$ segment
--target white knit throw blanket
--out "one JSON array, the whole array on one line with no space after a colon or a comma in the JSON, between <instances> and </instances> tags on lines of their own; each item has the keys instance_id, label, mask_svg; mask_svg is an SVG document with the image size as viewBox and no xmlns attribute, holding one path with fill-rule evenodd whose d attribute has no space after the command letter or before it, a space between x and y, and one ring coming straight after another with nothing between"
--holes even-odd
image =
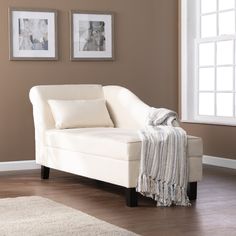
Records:
<instances>
[{"instance_id":1,"label":"white knit throw blanket","mask_svg":"<svg viewBox=\"0 0 236 236\"><path fill-rule=\"evenodd\" d=\"M146 127L139 132L142 140L142 147L140 167L140 171L136 190L145 196L150 197L157 201L157 206L170 206L172 205L189 206L190 204L187 194L188 172L188 167L186 154L187 140L186 132L181 127L174 127L174 123L178 123L176 113L167 109L161 108L159 109L151 108L148 119L148 123Z\"/></svg>"}]
</instances>

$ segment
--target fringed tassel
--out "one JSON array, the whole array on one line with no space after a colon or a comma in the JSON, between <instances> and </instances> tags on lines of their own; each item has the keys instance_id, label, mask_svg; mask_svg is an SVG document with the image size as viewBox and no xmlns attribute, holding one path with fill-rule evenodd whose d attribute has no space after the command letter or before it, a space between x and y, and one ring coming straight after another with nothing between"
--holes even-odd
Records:
<instances>
[{"instance_id":1,"label":"fringed tassel","mask_svg":"<svg viewBox=\"0 0 236 236\"><path fill-rule=\"evenodd\" d=\"M138 184L136 188L137 192L139 192L143 195L151 198L157 201L157 206L169 206L173 205L182 206L191 206L191 204L187 195L187 188L174 184L169 184L163 181L159 180L155 180L145 174L141 174L139 177Z\"/></svg>"}]
</instances>

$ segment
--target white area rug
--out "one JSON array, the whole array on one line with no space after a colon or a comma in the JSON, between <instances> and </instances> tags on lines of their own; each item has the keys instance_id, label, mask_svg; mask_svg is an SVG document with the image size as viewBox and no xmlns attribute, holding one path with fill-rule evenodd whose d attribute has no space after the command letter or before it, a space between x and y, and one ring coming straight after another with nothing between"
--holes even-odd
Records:
<instances>
[{"instance_id":1,"label":"white area rug","mask_svg":"<svg viewBox=\"0 0 236 236\"><path fill-rule=\"evenodd\" d=\"M110 236L133 236L138 235L131 232L95 218L79 211L42 197L33 196L31 197L24 197L0 199L0 236L34 236L38 235L57 236L68 236L72 235L87 236L95 235Z\"/></svg>"}]
</instances>

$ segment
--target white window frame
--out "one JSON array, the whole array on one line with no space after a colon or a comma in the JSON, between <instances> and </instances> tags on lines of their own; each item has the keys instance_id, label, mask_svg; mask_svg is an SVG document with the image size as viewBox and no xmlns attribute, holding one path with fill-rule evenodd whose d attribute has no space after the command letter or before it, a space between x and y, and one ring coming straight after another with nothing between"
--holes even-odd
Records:
<instances>
[{"instance_id":1,"label":"white window frame","mask_svg":"<svg viewBox=\"0 0 236 236\"><path fill-rule=\"evenodd\" d=\"M235 77L236 61L235 57L236 45L236 35L218 36L219 25L218 24L218 16L217 19L217 36L210 38L200 38L200 34L199 30L198 30L196 39L194 43L195 45L195 56L194 61L195 69L194 69L192 81L188 80L188 53L187 49L188 35L187 17L188 15L187 8L187 4L188 0L179 0L179 20L180 28L179 41L180 39L179 47L180 63L179 67L180 71L180 87L181 93L180 100L181 100L180 104L181 122L198 123L229 125L236 126L236 81ZM215 116L208 116L198 115L199 101L199 86L198 73L199 69L198 56L198 52L197 48L200 43L214 42L216 48L217 41L227 41L232 40L234 44L234 54L233 65L227 65L233 67L233 77L234 75L233 84L233 91L220 91L216 90L216 69L222 66L216 65L217 53L215 49L215 65L211 67L215 69L215 87L214 91L209 91L214 93L215 99ZM217 92L229 93L233 94L233 117L222 117L216 116L216 107L217 105L216 100L216 96ZM197 10L197 18L196 27L200 30L201 19L200 12L201 11ZM231 10L218 11L218 5L215 13L231 11ZM205 14L203 15L213 14L214 12ZM199 0L197 4L200 4L200 0ZM191 90L192 92L192 96L190 96ZM201 7L199 5L197 7Z\"/></svg>"}]
</instances>

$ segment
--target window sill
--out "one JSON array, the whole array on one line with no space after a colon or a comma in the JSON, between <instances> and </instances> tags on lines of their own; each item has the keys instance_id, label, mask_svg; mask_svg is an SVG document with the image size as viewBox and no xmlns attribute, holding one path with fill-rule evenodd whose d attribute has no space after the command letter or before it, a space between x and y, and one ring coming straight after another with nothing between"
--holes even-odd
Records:
<instances>
[{"instance_id":1,"label":"window sill","mask_svg":"<svg viewBox=\"0 0 236 236\"><path fill-rule=\"evenodd\" d=\"M236 126L236 122L222 122L216 121L200 120L180 120L181 123L199 124L207 125L211 125L226 126Z\"/></svg>"}]
</instances>

